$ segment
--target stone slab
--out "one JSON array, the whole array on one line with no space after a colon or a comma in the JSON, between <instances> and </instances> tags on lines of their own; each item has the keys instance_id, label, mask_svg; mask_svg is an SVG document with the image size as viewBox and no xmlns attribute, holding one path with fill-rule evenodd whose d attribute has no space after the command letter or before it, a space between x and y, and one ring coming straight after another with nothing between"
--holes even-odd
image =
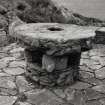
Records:
<instances>
[{"instance_id":1,"label":"stone slab","mask_svg":"<svg viewBox=\"0 0 105 105\"><path fill-rule=\"evenodd\" d=\"M67 47L67 46L69 47L75 45L80 45L81 43L81 39L82 41L82 45L80 46L84 46L83 47L87 45L88 47L90 43L89 40L94 37L95 37L95 29L96 31L97 27L88 27L73 25L66 24L52 23L31 23L29 24L23 24L16 27L15 27L11 36L18 39L19 40L20 40L25 43L31 46L38 47L42 47L42 46L46 48L50 48L52 47L59 46L63 48L63 47ZM82 40L86 39L85 40L85 41Z\"/></svg>"},{"instance_id":2,"label":"stone slab","mask_svg":"<svg viewBox=\"0 0 105 105\"><path fill-rule=\"evenodd\" d=\"M105 44L105 27L100 27L102 28L98 28L95 32L96 34L95 38L95 42L99 44Z\"/></svg>"}]
</instances>

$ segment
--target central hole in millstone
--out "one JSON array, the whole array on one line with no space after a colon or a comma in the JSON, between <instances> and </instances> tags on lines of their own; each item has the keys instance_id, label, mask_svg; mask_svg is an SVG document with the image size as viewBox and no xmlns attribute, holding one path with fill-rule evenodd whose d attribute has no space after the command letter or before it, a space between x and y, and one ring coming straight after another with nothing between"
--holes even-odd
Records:
<instances>
[{"instance_id":1,"label":"central hole in millstone","mask_svg":"<svg viewBox=\"0 0 105 105\"><path fill-rule=\"evenodd\" d=\"M48 30L53 31L60 31L65 30L59 27L49 27Z\"/></svg>"}]
</instances>

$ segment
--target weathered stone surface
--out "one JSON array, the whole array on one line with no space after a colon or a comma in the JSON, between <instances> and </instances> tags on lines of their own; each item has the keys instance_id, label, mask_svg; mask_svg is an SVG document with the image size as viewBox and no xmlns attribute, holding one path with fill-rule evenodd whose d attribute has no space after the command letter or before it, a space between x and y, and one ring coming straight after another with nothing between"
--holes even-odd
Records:
<instances>
[{"instance_id":1,"label":"weathered stone surface","mask_svg":"<svg viewBox=\"0 0 105 105\"><path fill-rule=\"evenodd\" d=\"M6 72L7 74L14 75L19 75L24 73L25 71L25 70L19 67L17 68L7 68L3 69L5 73Z\"/></svg>"},{"instance_id":2,"label":"weathered stone surface","mask_svg":"<svg viewBox=\"0 0 105 105\"><path fill-rule=\"evenodd\" d=\"M54 94L50 91L45 89L40 90L38 92L38 89L35 93L35 91L30 91L26 93L27 98L28 98L27 102L32 103L30 104L43 105L57 105L61 104L62 105L62 100L60 99ZM43 96L44 96L44 97L43 98Z\"/></svg>"},{"instance_id":3,"label":"weathered stone surface","mask_svg":"<svg viewBox=\"0 0 105 105\"><path fill-rule=\"evenodd\" d=\"M105 98L102 98L98 101L103 105L105 105Z\"/></svg>"},{"instance_id":4,"label":"weathered stone surface","mask_svg":"<svg viewBox=\"0 0 105 105\"><path fill-rule=\"evenodd\" d=\"M49 85L48 84L51 86L58 85L62 86L63 85L69 85L79 78L79 67L81 52L84 51L89 50L92 46L92 41L94 36L94 32L96 28L97 27L85 27L73 25L64 24L54 23L45 23L27 24L23 24L25 23L22 24L15 27L11 27L13 26L11 25L10 29L13 29L13 31L11 31L11 36L17 39L21 42L26 46L25 53L25 55L27 63L26 72L27 76L29 75L30 78L39 84L45 85ZM32 69L33 68L27 65L31 62L31 63L35 63L40 67L36 67ZM14 63L12 64L10 64L10 67L14 67Z\"/></svg>"},{"instance_id":5,"label":"weathered stone surface","mask_svg":"<svg viewBox=\"0 0 105 105\"><path fill-rule=\"evenodd\" d=\"M15 82L14 81L14 77L0 77L0 94L5 95L16 95L17 94L17 90L16 87L17 89Z\"/></svg>"},{"instance_id":6,"label":"weathered stone surface","mask_svg":"<svg viewBox=\"0 0 105 105\"><path fill-rule=\"evenodd\" d=\"M35 87L33 86L29 83L26 81L25 77L21 76L17 76L16 79L16 83L18 87L20 93L26 91L27 91L31 90Z\"/></svg>"},{"instance_id":7,"label":"weathered stone surface","mask_svg":"<svg viewBox=\"0 0 105 105\"><path fill-rule=\"evenodd\" d=\"M13 57L5 57L1 59L0 60L0 67L1 69L7 67L9 62L14 61L16 59Z\"/></svg>"},{"instance_id":8,"label":"weathered stone surface","mask_svg":"<svg viewBox=\"0 0 105 105\"><path fill-rule=\"evenodd\" d=\"M100 28L95 31L96 35L95 38L95 42L99 44L105 44L105 37L104 39L105 31L105 27L102 27Z\"/></svg>"},{"instance_id":9,"label":"weathered stone surface","mask_svg":"<svg viewBox=\"0 0 105 105\"><path fill-rule=\"evenodd\" d=\"M93 70L97 70L98 71L101 67L102 69L102 65L92 65L88 67Z\"/></svg>"},{"instance_id":10,"label":"weathered stone surface","mask_svg":"<svg viewBox=\"0 0 105 105\"><path fill-rule=\"evenodd\" d=\"M24 55L20 53L12 53L14 54L10 54L18 60L19 60L23 59L22 60L24 59Z\"/></svg>"},{"instance_id":11,"label":"weathered stone surface","mask_svg":"<svg viewBox=\"0 0 105 105\"><path fill-rule=\"evenodd\" d=\"M44 55L42 59L42 68L47 70L48 72L52 72L55 68L55 70L59 70L66 69L67 68L68 58L66 57L53 57L45 55Z\"/></svg>"},{"instance_id":12,"label":"weathered stone surface","mask_svg":"<svg viewBox=\"0 0 105 105\"><path fill-rule=\"evenodd\" d=\"M88 78L84 80L83 81L96 86L97 85L103 84L102 83L102 81L98 79L97 79L94 77L90 78Z\"/></svg>"},{"instance_id":13,"label":"weathered stone surface","mask_svg":"<svg viewBox=\"0 0 105 105\"><path fill-rule=\"evenodd\" d=\"M9 74L1 72L0 75L0 77L6 77L11 76Z\"/></svg>"},{"instance_id":14,"label":"weathered stone surface","mask_svg":"<svg viewBox=\"0 0 105 105\"><path fill-rule=\"evenodd\" d=\"M18 102L14 105L33 105L27 102Z\"/></svg>"},{"instance_id":15,"label":"weathered stone surface","mask_svg":"<svg viewBox=\"0 0 105 105\"><path fill-rule=\"evenodd\" d=\"M53 92L54 90L55 94L62 98L66 98L66 95L64 91L62 90L64 89L54 89Z\"/></svg>"},{"instance_id":16,"label":"weathered stone surface","mask_svg":"<svg viewBox=\"0 0 105 105\"><path fill-rule=\"evenodd\" d=\"M85 43L83 40L82 45L81 44L81 42L77 41L81 39L85 39L89 41L90 41L93 36L94 38L94 32L96 28L88 27L89 28L80 26L63 24L51 23L38 23L34 24L24 24L17 27L16 26L14 30L15 34L11 36L13 37L17 37L15 38L19 39L28 44L35 47L39 47L40 45L46 48L47 46L47 48L51 48L51 46L54 47L54 46L58 48L61 47L62 48L63 46L68 47L78 45L76 46L80 45L83 46L83 48L86 46L88 46L90 49L91 43L90 44L85 41ZM36 30L36 33L39 33L38 36L35 33ZM65 42L67 43L65 45L64 42ZM39 31L37 30L41 30L41 32ZM31 31L31 36L30 34ZM71 41L69 42L66 41ZM28 33L27 31L28 29ZM47 36L46 34L47 32ZM40 39L40 43L39 41ZM50 40L50 44L49 42ZM58 45L59 47L57 47ZM74 50L76 50L75 48ZM73 41L74 40L76 41ZM60 43L60 46L59 45Z\"/></svg>"},{"instance_id":17,"label":"weathered stone surface","mask_svg":"<svg viewBox=\"0 0 105 105\"><path fill-rule=\"evenodd\" d=\"M17 89L4 88L0 88L0 95L5 96L16 96L18 92L17 93Z\"/></svg>"},{"instance_id":18,"label":"weathered stone surface","mask_svg":"<svg viewBox=\"0 0 105 105\"><path fill-rule=\"evenodd\" d=\"M14 77L0 77L0 87L8 88L12 88L12 89L16 88L16 86L14 82Z\"/></svg>"},{"instance_id":19,"label":"weathered stone surface","mask_svg":"<svg viewBox=\"0 0 105 105\"><path fill-rule=\"evenodd\" d=\"M48 72L52 72L55 68L55 64L54 60L51 56L43 55L42 60L42 69L48 70L46 71Z\"/></svg>"},{"instance_id":20,"label":"weathered stone surface","mask_svg":"<svg viewBox=\"0 0 105 105\"><path fill-rule=\"evenodd\" d=\"M69 57L67 60L67 57L61 57L61 59L59 57L55 58L57 57L51 57L47 56L49 57L46 56L45 58L42 59L44 59L42 63L42 69L41 66L40 62L38 65L38 62L34 63L35 62L30 63L32 62L27 62L26 73L26 75L30 77L30 78L36 82L41 84L42 85L46 85L44 86L50 85L48 86L61 85L59 86L65 85L69 85L73 83L73 82L79 78L79 70L78 66L79 64L80 54L76 54L76 57L75 55L71 56L70 57L69 63L68 61ZM61 65L60 64L59 62L61 61L58 61L63 59L63 61ZM47 67L51 65L51 68Z\"/></svg>"},{"instance_id":21,"label":"weathered stone surface","mask_svg":"<svg viewBox=\"0 0 105 105\"><path fill-rule=\"evenodd\" d=\"M7 65L7 63L2 61L1 59L0 64L0 69L5 68Z\"/></svg>"},{"instance_id":22,"label":"weathered stone surface","mask_svg":"<svg viewBox=\"0 0 105 105\"><path fill-rule=\"evenodd\" d=\"M19 61L14 61L9 64L9 67L20 67L25 68L26 64L25 61L21 61L23 60Z\"/></svg>"},{"instance_id":23,"label":"weathered stone surface","mask_svg":"<svg viewBox=\"0 0 105 105\"><path fill-rule=\"evenodd\" d=\"M92 78L93 76L94 78L94 74L89 72L84 71L80 71L80 75L83 80Z\"/></svg>"},{"instance_id":24,"label":"weathered stone surface","mask_svg":"<svg viewBox=\"0 0 105 105\"><path fill-rule=\"evenodd\" d=\"M85 104L88 105L102 105L101 102L100 102L97 100L93 101L95 100L91 101L89 101Z\"/></svg>"},{"instance_id":25,"label":"weathered stone surface","mask_svg":"<svg viewBox=\"0 0 105 105\"><path fill-rule=\"evenodd\" d=\"M18 47L16 48L12 49L8 52L14 57L20 59L24 59L24 48L20 47Z\"/></svg>"},{"instance_id":26,"label":"weathered stone surface","mask_svg":"<svg viewBox=\"0 0 105 105\"><path fill-rule=\"evenodd\" d=\"M96 91L97 91L101 93L105 93L105 85L97 85L99 86L95 86L92 88Z\"/></svg>"},{"instance_id":27,"label":"weathered stone surface","mask_svg":"<svg viewBox=\"0 0 105 105\"><path fill-rule=\"evenodd\" d=\"M87 100L92 101L90 100L95 100L105 97L105 95L100 93L93 89L89 88L85 90L85 93Z\"/></svg>"},{"instance_id":28,"label":"weathered stone surface","mask_svg":"<svg viewBox=\"0 0 105 105\"><path fill-rule=\"evenodd\" d=\"M85 105L86 97L82 92L83 91L70 90L69 92L68 90L67 97L68 102L72 103L74 105Z\"/></svg>"},{"instance_id":29,"label":"weathered stone surface","mask_svg":"<svg viewBox=\"0 0 105 105\"><path fill-rule=\"evenodd\" d=\"M93 72L93 70L88 68L86 65L81 65L83 66L79 66L81 71L92 72Z\"/></svg>"},{"instance_id":30,"label":"weathered stone surface","mask_svg":"<svg viewBox=\"0 0 105 105\"><path fill-rule=\"evenodd\" d=\"M4 46L8 44L7 36L6 36L6 32L5 31L3 31L2 32L0 31L0 47ZM1 21L3 21L3 20L1 20L1 15L0 15L0 29L5 27L2 26L3 25L3 23L1 24ZM6 22L4 21L4 22ZM5 23L4 23L5 24Z\"/></svg>"},{"instance_id":31,"label":"weathered stone surface","mask_svg":"<svg viewBox=\"0 0 105 105\"><path fill-rule=\"evenodd\" d=\"M0 59L6 57L4 56L8 56L9 55L4 52L2 51L1 50L0 48Z\"/></svg>"},{"instance_id":32,"label":"weathered stone surface","mask_svg":"<svg viewBox=\"0 0 105 105\"><path fill-rule=\"evenodd\" d=\"M0 14L5 14L7 12L7 8L6 8L2 5L0 5Z\"/></svg>"},{"instance_id":33,"label":"weathered stone surface","mask_svg":"<svg viewBox=\"0 0 105 105\"><path fill-rule=\"evenodd\" d=\"M96 78L100 79L104 79L105 77L105 67L104 67L100 69L96 71L95 70Z\"/></svg>"},{"instance_id":34,"label":"weathered stone surface","mask_svg":"<svg viewBox=\"0 0 105 105\"><path fill-rule=\"evenodd\" d=\"M83 59L88 59L89 57L89 56L88 52L82 52L81 57Z\"/></svg>"},{"instance_id":35,"label":"weathered stone surface","mask_svg":"<svg viewBox=\"0 0 105 105\"><path fill-rule=\"evenodd\" d=\"M10 53L16 53L21 52L19 53L24 52L24 48L20 47L16 48L15 48L11 50L10 49Z\"/></svg>"},{"instance_id":36,"label":"weathered stone surface","mask_svg":"<svg viewBox=\"0 0 105 105\"><path fill-rule=\"evenodd\" d=\"M0 60L4 60L4 62L8 63L16 60L16 58L12 57L5 57Z\"/></svg>"},{"instance_id":37,"label":"weathered stone surface","mask_svg":"<svg viewBox=\"0 0 105 105\"><path fill-rule=\"evenodd\" d=\"M16 43L12 43L12 44L7 45L9 46L3 47L2 51L4 52L8 52L12 49L17 47L17 44Z\"/></svg>"},{"instance_id":38,"label":"weathered stone surface","mask_svg":"<svg viewBox=\"0 0 105 105\"><path fill-rule=\"evenodd\" d=\"M10 96L11 97L7 96L0 96L0 105L10 105L14 104L15 100L16 102L16 97Z\"/></svg>"},{"instance_id":39,"label":"weathered stone surface","mask_svg":"<svg viewBox=\"0 0 105 105\"><path fill-rule=\"evenodd\" d=\"M93 70L97 70L101 68L102 66L99 61L100 60L96 61L95 61L91 59L81 59L80 64L80 66L86 66L90 69Z\"/></svg>"},{"instance_id":40,"label":"weathered stone surface","mask_svg":"<svg viewBox=\"0 0 105 105\"><path fill-rule=\"evenodd\" d=\"M81 90L82 89L86 89L90 87L91 87L91 85L87 83L81 82L77 82L70 87L71 88Z\"/></svg>"}]
</instances>

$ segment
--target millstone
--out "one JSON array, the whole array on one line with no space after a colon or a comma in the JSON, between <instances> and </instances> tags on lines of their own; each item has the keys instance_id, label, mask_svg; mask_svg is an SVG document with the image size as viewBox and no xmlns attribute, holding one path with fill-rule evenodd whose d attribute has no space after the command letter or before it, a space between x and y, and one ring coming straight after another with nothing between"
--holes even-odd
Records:
<instances>
[{"instance_id":1,"label":"millstone","mask_svg":"<svg viewBox=\"0 0 105 105\"><path fill-rule=\"evenodd\" d=\"M35 23L31 24L23 24L14 28L14 30L12 36L13 37L20 41L25 47L25 57L27 65L26 70L26 75L34 81L34 82L40 84L38 85L51 86L56 86L54 85L60 86L69 85L79 79L79 66L80 62L81 52L84 51L88 50L92 48L92 41L95 35L95 32L94 32L96 28L90 27L85 27L73 25L64 24L52 23Z\"/></svg>"}]
</instances>

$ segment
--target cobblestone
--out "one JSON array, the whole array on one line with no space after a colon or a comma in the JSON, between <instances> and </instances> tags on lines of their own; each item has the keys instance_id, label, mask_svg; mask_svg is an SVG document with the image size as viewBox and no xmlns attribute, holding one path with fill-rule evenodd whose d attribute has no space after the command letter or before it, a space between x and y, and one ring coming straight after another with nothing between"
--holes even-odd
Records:
<instances>
[{"instance_id":1,"label":"cobblestone","mask_svg":"<svg viewBox=\"0 0 105 105\"><path fill-rule=\"evenodd\" d=\"M8 74L13 75L19 75L24 73L26 71L22 68L18 67L17 68L13 67L15 68L6 68L2 70Z\"/></svg>"},{"instance_id":2,"label":"cobblestone","mask_svg":"<svg viewBox=\"0 0 105 105\"><path fill-rule=\"evenodd\" d=\"M88 52L84 52L81 57L80 72L81 76L80 80L75 83L71 86L69 86L62 88L55 88L47 89L40 87L41 88L38 87L29 80L27 82L27 80L24 75L25 69L25 65L26 67L23 54L24 56L24 49L15 43L14 43L0 49L1 50L0 53L0 105L105 105L105 46L101 45L98 45L93 48L95 49L93 49Z\"/></svg>"},{"instance_id":3,"label":"cobblestone","mask_svg":"<svg viewBox=\"0 0 105 105\"><path fill-rule=\"evenodd\" d=\"M105 67L104 67L100 69L96 71L95 70L96 78L101 79L105 79Z\"/></svg>"}]
</instances>

